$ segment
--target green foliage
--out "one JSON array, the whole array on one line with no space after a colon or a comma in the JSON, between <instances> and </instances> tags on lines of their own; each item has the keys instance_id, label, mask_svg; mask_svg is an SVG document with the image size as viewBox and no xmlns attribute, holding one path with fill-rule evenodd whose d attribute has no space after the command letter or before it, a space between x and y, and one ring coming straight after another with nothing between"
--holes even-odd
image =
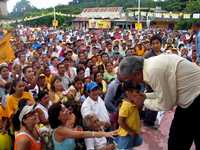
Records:
<instances>
[{"instance_id":1,"label":"green foliage","mask_svg":"<svg viewBox=\"0 0 200 150\"><path fill-rule=\"evenodd\" d=\"M82 8L75 6L72 7L68 5L60 5L56 6L56 11L58 11L65 14L77 14L81 13L82 9Z\"/></svg>"},{"instance_id":2,"label":"green foliage","mask_svg":"<svg viewBox=\"0 0 200 150\"><path fill-rule=\"evenodd\" d=\"M200 0L195 0L188 2L185 9L187 12L195 13L199 13L200 11Z\"/></svg>"},{"instance_id":3,"label":"green foliage","mask_svg":"<svg viewBox=\"0 0 200 150\"><path fill-rule=\"evenodd\" d=\"M138 0L74 0L68 5L62 5L56 6L56 11L59 12L66 14L79 14L84 8L93 7L110 7L114 6L117 7L121 7L128 8L133 7L137 7L138 4ZM141 7L149 7L147 8L159 6L163 9L168 11L179 12L184 12L186 11L190 13L196 13L200 12L200 0L165 0L164 2L160 0L156 2L153 1L155 0L141 0ZM21 0L21 1L17 3L13 10L13 12L9 15L15 19L18 18L23 18L27 16L33 16L31 17L37 16L41 16L42 14L46 14L52 12L53 12L53 8L41 9L37 9L30 5L30 2L27 0ZM47 24L45 25L51 26L52 24L53 16L47 16L38 19L26 22L25 24L33 26ZM190 20L181 20L176 24L176 28L179 29L186 29L190 28L192 23L196 21L197 20L192 19ZM69 18L62 16L57 16L58 19L60 24L71 25L71 22L72 18L68 17Z\"/></svg>"},{"instance_id":4,"label":"green foliage","mask_svg":"<svg viewBox=\"0 0 200 150\"><path fill-rule=\"evenodd\" d=\"M37 9L35 7L31 6L29 1L27 0L22 0L18 2L17 2L14 8L12 13L9 15L14 18L26 16L24 15L28 12L34 11L32 10L36 11Z\"/></svg>"},{"instance_id":5,"label":"green foliage","mask_svg":"<svg viewBox=\"0 0 200 150\"><path fill-rule=\"evenodd\" d=\"M37 19L24 22L23 23L24 25L33 26L38 26L43 25L52 26L52 22L54 18L52 17L54 16L45 16ZM58 19L59 25L59 26L63 25L70 26L73 18L69 17L61 16L56 16L57 21Z\"/></svg>"},{"instance_id":6,"label":"green foliage","mask_svg":"<svg viewBox=\"0 0 200 150\"><path fill-rule=\"evenodd\" d=\"M191 13L199 13L200 11L200 0L167 0L163 2L157 2L157 5L161 6L164 10L171 11L185 11Z\"/></svg>"},{"instance_id":7,"label":"green foliage","mask_svg":"<svg viewBox=\"0 0 200 150\"><path fill-rule=\"evenodd\" d=\"M74 1L69 4L73 6L77 6L77 5L82 8L89 7L105 7L118 6L126 8L131 7L137 7L138 3L138 0L82 0L76 1L78 0L72 0ZM144 7L151 7L155 6L155 2L152 0L141 0L141 6Z\"/></svg>"},{"instance_id":8,"label":"green foliage","mask_svg":"<svg viewBox=\"0 0 200 150\"><path fill-rule=\"evenodd\" d=\"M158 4L165 10L170 11L179 12L184 10L186 6L186 1L180 0L167 0L163 2L159 2L156 4Z\"/></svg>"},{"instance_id":9,"label":"green foliage","mask_svg":"<svg viewBox=\"0 0 200 150\"><path fill-rule=\"evenodd\" d=\"M179 30L186 30L191 29L193 23L197 22L200 20L198 19L188 19L184 20L180 20L180 21L176 23L175 28Z\"/></svg>"}]
</instances>

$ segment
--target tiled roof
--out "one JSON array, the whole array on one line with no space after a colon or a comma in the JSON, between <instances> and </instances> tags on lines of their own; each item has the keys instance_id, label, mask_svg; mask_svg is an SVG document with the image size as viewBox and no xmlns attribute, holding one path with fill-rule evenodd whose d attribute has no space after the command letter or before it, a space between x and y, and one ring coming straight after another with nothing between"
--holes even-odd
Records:
<instances>
[{"instance_id":1,"label":"tiled roof","mask_svg":"<svg viewBox=\"0 0 200 150\"><path fill-rule=\"evenodd\" d=\"M82 13L95 12L119 12L124 8L120 7L97 7L93 8L85 8L82 12Z\"/></svg>"},{"instance_id":2,"label":"tiled roof","mask_svg":"<svg viewBox=\"0 0 200 150\"><path fill-rule=\"evenodd\" d=\"M121 17L124 12L122 7L97 7L95 8L85 8L79 16L80 17L95 18L108 18L110 19L121 18Z\"/></svg>"}]
</instances>

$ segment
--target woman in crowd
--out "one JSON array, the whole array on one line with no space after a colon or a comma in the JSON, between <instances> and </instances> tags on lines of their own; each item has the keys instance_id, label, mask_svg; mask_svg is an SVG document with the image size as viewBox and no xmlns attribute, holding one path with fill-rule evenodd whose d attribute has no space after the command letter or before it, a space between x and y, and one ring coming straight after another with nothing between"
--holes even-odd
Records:
<instances>
[{"instance_id":1,"label":"woman in crowd","mask_svg":"<svg viewBox=\"0 0 200 150\"><path fill-rule=\"evenodd\" d=\"M75 90L75 96L74 100L77 102L80 102L82 93L83 93L83 89L84 85L82 80L77 77L74 79L74 83L70 86L68 90Z\"/></svg>"},{"instance_id":2,"label":"woman in crowd","mask_svg":"<svg viewBox=\"0 0 200 150\"><path fill-rule=\"evenodd\" d=\"M35 108L36 112L37 112L40 123L44 124L44 125L48 124L48 108L50 103L49 100L49 96L47 91L43 91L39 93L38 96L37 104Z\"/></svg>"},{"instance_id":3,"label":"woman in crowd","mask_svg":"<svg viewBox=\"0 0 200 150\"><path fill-rule=\"evenodd\" d=\"M107 137L111 137L116 133L114 132L105 132L99 131L101 132L83 131L76 131L72 129L65 126L66 125L66 121L70 119L69 117L73 115L70 115L71 112L63 105L60 103L54 103L49 109L48 113L49 115L49 121L50 125L53 130L52 137L53 137L54 149L57 150L74 150L76 146L74 140L77 139L82 138Z\"/></svg>"},{"instance_id":4,"label":"woman in crowd","mask_svg":"<svg viewBox=\"0 0 200 150\"><path fill-rule=\"evenodd\" d=\"M107 89L107 84L105 80L103 80L103 76L100 72L96 72L98 73L94 74L94 81L98 84L99 88L102 93L100 93L104 95L106 93Z\"/></svg>"},{"instance_id":5,"label":"woman in crowd","mask_svg":"<svg viewBox=\"0 0 200 150\"><path fill-rule=\"evenodd\" d=\"M50 93L50 101L51 99L52 103L56 103L67 98L66 97L64 94L65 92L63 87L61 78L60 78L57 76L56 76L52 79L51 83L51 87L49 95Z\"/></svg>"},{"instance_id":6,"label":"woman in crowd","mask_svg":"<svg viewBox=\"0 0 200 150\"><path fill-rule=\"evenodd\" d=\"M92 65L91 68L91 74L90 75L92 80L94 80L94 75L98 72L98 68L97 65Z\"/></svg>"},{"instance_id":7,"label":"woman in crowd","mask_svg":"<svg viewBox=\"0 0 200 150\"><path fill-rule=\"evenodd\" d=\"M42 150L42 143L40 139L40 135L36 127L36 125L39 121L37 115L37 114L34 109L34 105L28 106L28 105L24 107L20 113L19 118L21 124L20 131L16 134L15 139L15 144L14 146L15 150Z\"/></svg>"},{"instance_id":8,"label":"woman in crowd","mask_svg":"<svg viewBox=\"0 0 200 150\"><path fill-rule=\"evenodd\" d=\"M6 95L7 91L6 88L7 90L7 84L11 82L11 77L8 69L8 65L5 63L1 64L0 65L0 97L2 97Z\"/></svg>"},{"instance_id":9,"label":"woman in crowd","mask_svg":"<svg viewBox=\"0 0 200 150\"><path fill-rule=\"evenodd\" d=\"M112 62L108 62L105 67L106 67L106 71L104 73L103 79L108 83L112 81L112 80L116 78L116 73L114 71L113 63Z\"/></svg>"},{"instance_id":10,"label":"woman in crowd","mask_svg":"<svg viewBox=\"0 0 200 150\"><path fill-rule=\"evenodd\" d=\"M26 92L25 90L25 86L24 82L20 79L19 79L12 81L10 92L8 97L7 95L6 106L6 111L9 118L13 117L12 116L18 108L18 104L21 99L26 99L28 100L28 104L34 104L35 102L31 93L30 92Z\"/></svg>"},{"instance_id":11,"label":"woman in crowd","mask_svg":"<svg viewBox=\"0 0 200 150\"><path fill-rule=\"evenodd\" d=\"M137 57L138 56L144 56L145 50L145 49L141 42L138 42L135 47Z\"/></svg>"},{"instance_id":12,"label":"woman in crowd","mask_svg":"<svg viewBox=\"0 0 200 150\"><path fill-rule=\"evenodd\" d=\"M13 65L12 70L12 76L11 74L12 78L13 79L15 79L13 80L20 78L22 78L22 69L20 65L21 64L17 64L17 63Z\"/></svg>"}]
</instances>

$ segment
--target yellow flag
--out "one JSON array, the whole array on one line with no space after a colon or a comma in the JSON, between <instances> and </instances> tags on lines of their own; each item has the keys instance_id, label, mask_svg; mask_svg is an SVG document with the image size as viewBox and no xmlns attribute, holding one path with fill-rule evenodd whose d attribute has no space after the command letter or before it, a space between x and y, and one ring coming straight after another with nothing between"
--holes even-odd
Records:
<instances>
[{"instance_id":1,"label":"yellow flag","mask_svg":"<svg viewBox=\"0 0 200 150\"><path fill-rule=\"evenodd\" d=\"M135 29L138 30L142 30L142 23L135 23Z\"/></svg>"},{"instance_id":2,"label":"yellow flag","mask_svg":"<svg viewBox=\"0 0 200 150\"><path fill-rule=\"evenodd\" d=\"M7 63L12 61L12 59L13 61L15 57L14 52L11 46L9 41L11 36L11 33L7 33L1 41L0 39L0 63L4 62L8 62Z\"/></svg>"},{"instance_id":3,"label":"yellow flag","mask_svg":"<svg viewBox=\"0 0 200 150\"><path fill-rule=\"evenodd\" d=\"M57 27L58 25L58 20L53 20L52 23L53 27Z\"/></svg>"}]
</instances>

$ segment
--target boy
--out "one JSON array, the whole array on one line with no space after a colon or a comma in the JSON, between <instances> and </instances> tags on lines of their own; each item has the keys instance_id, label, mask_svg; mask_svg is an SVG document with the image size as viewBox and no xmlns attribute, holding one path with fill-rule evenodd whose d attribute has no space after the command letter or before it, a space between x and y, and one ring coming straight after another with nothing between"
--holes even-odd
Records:
<instances>
[{"instance_id":1,"label":"boy","mask_svg":"<svg viewBox=\"0 0 200 150\"><path fill-rule=\"evenodd\" d=\"M139 106L136 106L135 101L137 101L141 99L140 92L139 93L140 87L137 85L133 85L133 83L129 82L125 82L123 86L125 91L125 97L120 108L119 113L118 123L119 123L118 136L116 141L118 150L119 149L124 149L128 150L134 148L132 147L138 146L142 144L142 139L139 134L140 134L141 126L140 121L139 110Z\"/></svg>"}]
</instances>

